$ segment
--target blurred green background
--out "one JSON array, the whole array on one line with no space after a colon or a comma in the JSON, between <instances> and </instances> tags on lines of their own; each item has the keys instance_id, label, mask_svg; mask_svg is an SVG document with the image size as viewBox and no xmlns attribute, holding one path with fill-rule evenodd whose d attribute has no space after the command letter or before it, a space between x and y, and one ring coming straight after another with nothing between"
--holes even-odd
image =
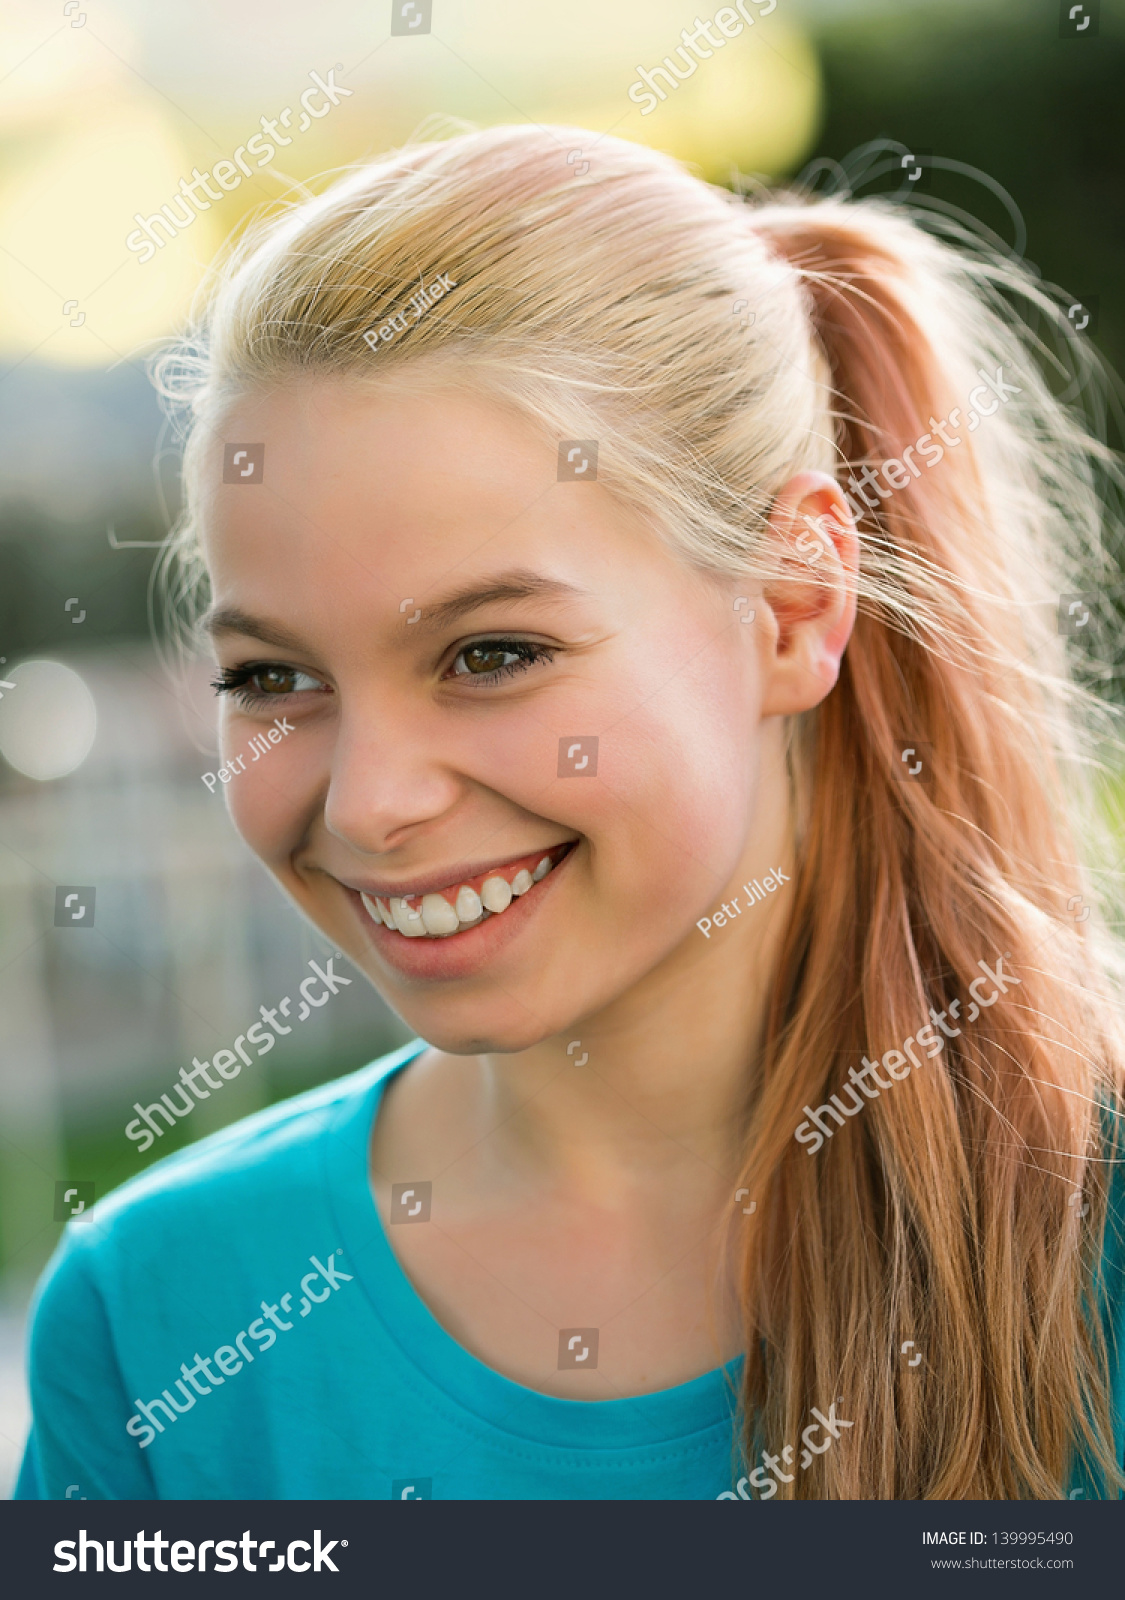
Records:
<instances>
[{"instance_id":1,"label":"blurred green background","mask_svg":"<svg viewBox=\"0 0 1125 1600\"><path fill-rule=\"evenodd\" d=\"M193 1055L210 1056L295 985L326 947L286 904L234 836L221 801L200 784L215 746L205 670L169 682L151 650L149 588L154 551L177 507L177 473L142 362L177 325L220 242L250 207L273 205L294 183L380 153L431 119L562 121L664 146L715 181L793 178L817 157L836 162L879 138L978 170L986 179L927 168L927 195L974 213L1010 241L1023 229L1026 260L1091 312L1084 332L1117 368L1123 364L1125 4L1104 4L1082 32L1067 32L1056 0L974 0L971 4L790 0L747 5L760 20L645 118L627 96L638 66L655 66L696 18L677 0L577 0L562 11L499 0L435 1L428 33L393 36L390 6L324 0L319 4L116 0L85 13L31 0L8 0L0 53L0 681L0 772L0 1493L7 1492L27 1421L19 1372L21 1325L29 1290L61 1231L53 1216L56 1181L93 1181L99 1196L183 1140L365 1062L408 1034L358 981L141 1158L122 1133L134 1102L155 1099ZM249 181L209 209L146 266L124 247L127 233L175 194L180 178L213 167L330 69L349 93ZM97 887L94 926L55 926L56 886ZM873 186L902 189L898 175Z\"/></svg>"}]
</instances>

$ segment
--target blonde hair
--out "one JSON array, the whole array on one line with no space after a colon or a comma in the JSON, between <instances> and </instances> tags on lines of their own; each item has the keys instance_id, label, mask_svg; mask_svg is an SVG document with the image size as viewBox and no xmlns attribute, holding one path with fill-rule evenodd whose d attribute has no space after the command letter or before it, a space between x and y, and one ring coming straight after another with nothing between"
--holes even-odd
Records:
<instances>
[{"instance_id":1,"label":"blonde hair","mask_svg":"<svg viewBox=\"0 0 1125 1600\"><path fill-rule=\"evenodd\" d=\"M538 422L548 436L599 439L599 478L692 565L779 584L795 569L766 524L776 491L803 468L848 475L894 458L906 482L860 514L859 618L834 692L792 726L791 757L799 864L761 1058L747 1069L746 1163L741 1181L758 1200L743 1241L745 1448L797 1438L810 1408L843 1397L855 1429L779 1492L782 1498L1058 1498L1079 1459L1110 1494L1125 1482L1114 1459L1105 1332L1090 1308L1119 1136L1123 1052L1109 968L1115 958L1098 913L1076 920L1099 900L1080 863L1094 810L1083 774L1094 694L1073 680L1054 616L1059 597L1103 578L1102 506L1118 468L1072 406L1053 397L1043 372L1063 371L1092 394L1098 363L1069 333L1061 306L1023 267L964 227L924 228L892 202L771 194L752 200L704 184L669 157L623 141L560 128L506 127L403 148L251 230L216 272L192 330L157 363L157 385L185 418L188 501L164 574L177 611L190 624L204 578L195 541L199 449L232 397L305 371L361 383L398 379L484 391ZM999 958L1019 978L929 1065L837 1131L814 1158L793 1137L803 1116L844 1085L848 1068L899 1046ZM981 372L1015 388L925 472L898 459L981 384ZM441 272L457 285L401 337L364 341ZM931 782L902 782L903 741L931 746ZM582 176L564 158L577 145L591 157ZM910 1370L899 1352L910 1339L925 1360Z\"/></svg>"}]
</instances>

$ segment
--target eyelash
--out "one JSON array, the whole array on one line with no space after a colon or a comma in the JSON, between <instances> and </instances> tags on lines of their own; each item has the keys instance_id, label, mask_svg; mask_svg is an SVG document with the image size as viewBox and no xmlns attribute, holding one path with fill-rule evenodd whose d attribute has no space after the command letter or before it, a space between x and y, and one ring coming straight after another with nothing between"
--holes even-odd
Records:
<instances>
[{"instance_id":1,"label":"eyelash","mask_svg":"<svg viewBox=\"0 0 1125 1600\"><path fill-rule=\"evenodd\" d=\"M288 693L268 693L249 687L252 679L260 674L273 670L289 673L296 678L305 677L315 680L312 675L276 662L250 662L234 667L221 668L218 676L210 685L218 695L231 694L239 705L247 709L258 707L270 702L288 700L292 693L309 691L292 691Z\"/></svg>"},{"instance_id":2,"label":"eyelash","mask_svg":"<svg viewBox=\"0 0 1125 1600\"><path fill-rule=\"evenodd\" d=\"M517 659L487 673L478 674L462 673L454 674L457 679L477 684L493 685L505 678L516 676L541 661L552 662L557 648L525 640L517 640L500 637L490 638L486 637L472 641L461 648L454 659L454 666L469 650L494 651L515 655Z\"/></svg>"},{"instance_id":3,"label":"eyelash","mask_svg":"<svg viewBox=\"0 0 1125 1600\"><path fill-rule=\"evenodd\" d=\"M496 650L506 654L514 655L518 658L486 674L456 673L454 678L478 685L495 685L504 679L518 675L542 661L553 662L556 648L529 641L496 637L475 640L461 648L454 659L453 666L470 650ZM289 699L291 693L306 693L310 691L292 691L288 694L257 691L248 686L257 675L272 670L288 672L297 677L314 677L277 662L250 662L234 667L223 667L211 686L218 695L231 694L243 708L258 707L265 703Z\"/></svg>"}]
</instances>

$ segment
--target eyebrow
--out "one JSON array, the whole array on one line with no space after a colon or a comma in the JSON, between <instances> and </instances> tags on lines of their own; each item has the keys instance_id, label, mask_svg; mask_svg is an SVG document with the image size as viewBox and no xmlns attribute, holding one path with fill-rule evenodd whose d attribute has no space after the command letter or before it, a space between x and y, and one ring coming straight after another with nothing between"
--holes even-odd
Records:
<instances>
[{"instance_id":1,"label":"eyebrow","mask_svg":"<svg viewBox=\"0 0 1125 1600\"><path fill-rule=\"evenodd\" d=\"M226 634L244 635L286 650L299 651L306 647L297 635L277 624L255 617L236 606L219 606L210 608L200 620L199 627L214 638Z\"/></svg>"},{"instance_id":2,"label":"eyebrow","mask_svg":"<svg viewBox=\"0 0 1125 1600\"><path fill-rule=\"evenodd\" d=\"M449 626L465 615L486 605L545 599L587 599L591 596L589 591L555 578L522 568L509 570L479 582L467 585L428 605L421 601L422 616L419 620L420 630L428 632L437 632Z\"/></svg>"},{"instance_id":3,"label":"eyebrow","mask_svg":"<svg viewBox=\"0 0 1125 1600\"><path fill-rule=\"evenodd\" d=\"M527 569L513 569L454 591L435 603L421 606L419 634L441 631L465 615L486 605L525 600L590 598L590 591ZM200 621L200 627L214 637L227 634L240 634L283 649L299 651L306 645L295 633L267 619L257 618L236 606L217 606L211 608Z\"/></svg>"}]
</instances>

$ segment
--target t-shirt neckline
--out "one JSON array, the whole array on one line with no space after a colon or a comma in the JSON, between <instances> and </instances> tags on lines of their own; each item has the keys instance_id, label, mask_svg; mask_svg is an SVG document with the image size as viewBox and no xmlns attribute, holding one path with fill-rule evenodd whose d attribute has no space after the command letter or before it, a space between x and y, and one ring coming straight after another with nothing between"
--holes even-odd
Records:
<instances>
[{"instance_id":1,"label":"t-shirt neckline","mask_svg":"<svg viewBox=\"0 0 1125 1600\"><path fill-rule=\"evenodd\" d=\"M513 1435L565 1448L635 1448L670 1443L720 1427L728 1436L736 1409L741 1355L683 1384L637 1396L590 1402L553 1396L526 1387L491 1368L458 1343L430 1311L400 1265L385 1232L369 1182L368 1164L371 1129L387 1082L428 1046L421 1038L405 1045L358 1074L356 1092L344 1098L332 1119L324 1145L325 1175L341 1237L339 1246L345 1266L354 1276L387 1334L423 1382L484 1423Z\"/></svg>"}]
</instances>

